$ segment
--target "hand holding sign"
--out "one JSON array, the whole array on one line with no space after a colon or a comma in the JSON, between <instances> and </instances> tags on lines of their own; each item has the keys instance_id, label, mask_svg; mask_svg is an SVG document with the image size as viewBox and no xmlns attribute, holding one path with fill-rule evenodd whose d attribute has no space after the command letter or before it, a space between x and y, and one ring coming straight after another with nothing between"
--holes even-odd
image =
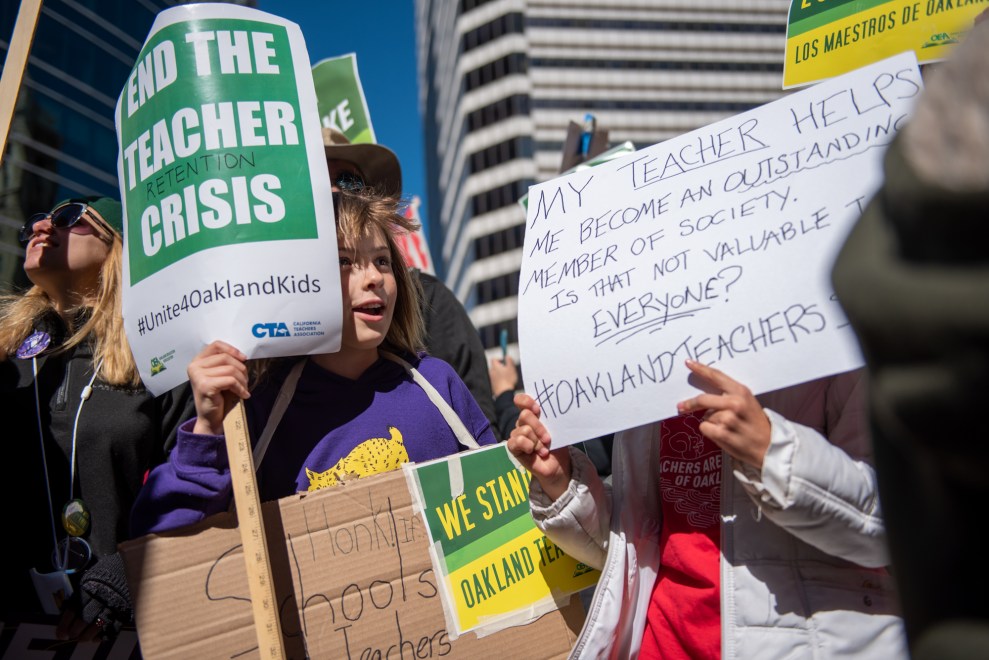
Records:
<instances>
[{"instance_id":1,"label":"hand holding sign","mask_svg":"<svg viewBox=\"0 0 989 660\"><path fill-rule=\"evenodd\" d=\"M208 3L171 8L159 14L117 103L118 171L125 221L123 314L128 338L146 388L157 395L185 381L186 367L207 343L218 338L237 346L250 358L329 352L339 349L341 313L339 274L331 255L337 252L331 193L308 54L299 27L284 19L243 7Z\"/></svg>"},{"instance_id":2,"label":"hand holding sign","mask_svg":"<svg viewBox=\"0 0 989 660\"><path fill-rule=\"evenodd\" d=\"M551 449L552 439L540 418L541 411L538 402L526 393L520 393L515 396L515 403L521 412L515 428L512 432L507 444L509 451L518 459L520 463L536 477L548 496L555 500L567 489L571 476L569 448Z\"/></svg>"},{"instance_id":3,"label":"hand holding sign","mask_svg":"<svg viewBox=\"0 0 989 660\"><path fill-rule=\"evenodd\" d=\"M223 435L223 419L239 401L250 397L248 386L247 356L233 346L221 341L215 341L202 350L187 368L195 402L197 417L193 431L198 434Z\"/></svg>"},{"instance_id":4,"label":"hand holding sign","mask_svg":"<svg viewBox=\"0 0 989 660\"><path fill-rule=\"evenodd\" d=\"M702 379L706 392L678 403L677 410L681 414L707 410L700 425L700 431L735 459L761 469L764 457L770 443L771 425L762 407L749 388L716 369L688 359L685 364L691 372Z\"/></svg>"},{"instance_id":5,"label":"hand holding sign","mask_svg":"<svg viewBox=\"0 0 989 660\"><path fill-rule=\"evenodd\" d=\"M914 58L909 52L616 160L535 186L530 190L519 299L519 355L525 367L525 390L539 402L541 418L559 447L671 416L676 402L690 395L684 359L724 368L759 393L858 367L862 357L827 278L831 262L848 228L878 184L883 150L905 121L922 86ZM567 341L561 343L548 326L566 331Z\"/></svg>"}]
</instances>

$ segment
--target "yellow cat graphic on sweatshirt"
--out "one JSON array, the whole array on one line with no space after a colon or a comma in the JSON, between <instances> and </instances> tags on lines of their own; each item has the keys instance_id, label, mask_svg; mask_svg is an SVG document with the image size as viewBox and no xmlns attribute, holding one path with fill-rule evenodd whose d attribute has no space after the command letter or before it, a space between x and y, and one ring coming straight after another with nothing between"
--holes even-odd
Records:
<instances>
[{"instance_id":1,"label":"yellow cat graphic on sweatshirt","mask_svg":"<svg viewBox=\"0 0 989 660\"><path fill-rule=\"evenodd\" d=\"M334 466L323 472L318 473L306 468L306 473L309 480L309 492L338 485L345 480L364 477L396 469L410 460L401 433L397 428L389 426L390 438L371 438L359 444L346 456L340 459Z\"/></svg>"}]
</instances>

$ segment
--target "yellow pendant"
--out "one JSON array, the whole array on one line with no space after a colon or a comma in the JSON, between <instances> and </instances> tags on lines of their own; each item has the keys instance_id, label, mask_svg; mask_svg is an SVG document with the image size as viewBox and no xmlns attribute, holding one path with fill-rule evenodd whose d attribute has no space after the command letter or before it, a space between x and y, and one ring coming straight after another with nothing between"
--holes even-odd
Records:
<instances>
[{"instance_id":1,"label":"yellow pendant","mask_svg":"<svg viewBox=\"0 0 989 660\"><path fill-rule=\"evenodd\" d=\"M87 533L90 527L90 521L91 517L88 508L82 500L77 498L67 502L63 509L62 516L62 524L66 532L72 536L78 537Z\"/></svg>"}]
</instances>

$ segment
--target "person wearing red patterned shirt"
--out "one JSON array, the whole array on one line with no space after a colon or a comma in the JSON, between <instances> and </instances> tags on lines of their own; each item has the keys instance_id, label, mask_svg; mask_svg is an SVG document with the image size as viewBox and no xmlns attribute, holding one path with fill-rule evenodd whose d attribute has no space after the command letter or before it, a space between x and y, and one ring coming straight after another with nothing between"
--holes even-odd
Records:
<instances>
[{"instance_id":1,"label":"person wearing red patterned shirt","mask_svg":"<svg viewBox=\"0 0 989 660\"><path fill-rule=\"evenodd\" d=\"M533 475L529 501L536 525L571 557L603 570L588 616L570 657L649 658L906 658L905 639L892 579L886 569L889 560L868 435L864 427L863 372L859 370L808 382L755 397L748 388L715 368L687 360L688 370L703 382L705 392L677 404L678 417L620 432L614 443L612 484L602 482L583 454L568 447L554 449L536 401L524 393L515 398L521 413L507 447Z\"/></svg>"}]
</instances>

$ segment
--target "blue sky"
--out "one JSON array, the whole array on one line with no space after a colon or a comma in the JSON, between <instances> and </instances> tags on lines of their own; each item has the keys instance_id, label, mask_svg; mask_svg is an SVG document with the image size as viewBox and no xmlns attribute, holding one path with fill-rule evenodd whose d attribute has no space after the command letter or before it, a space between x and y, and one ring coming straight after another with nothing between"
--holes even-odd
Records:
<instances>
[{"instance_id":1,"label":"blue sky","mask_svg":"<svg viewBox=\"0 0 989 660\"><path fill-rule=\"evenodd\" d=\"M423 200L422 215L426 213L426 195L421 122L418 113L418 93L413 0L375 0L371 2L320 2L308 0L257 0L257 9L283 17L300 25L305 39L311 63L352 52L356 54L361 79L378 143L391 148L398 155L403 171L403 191L406 196L417 195Z\"/></svg>"}]
</instances>

